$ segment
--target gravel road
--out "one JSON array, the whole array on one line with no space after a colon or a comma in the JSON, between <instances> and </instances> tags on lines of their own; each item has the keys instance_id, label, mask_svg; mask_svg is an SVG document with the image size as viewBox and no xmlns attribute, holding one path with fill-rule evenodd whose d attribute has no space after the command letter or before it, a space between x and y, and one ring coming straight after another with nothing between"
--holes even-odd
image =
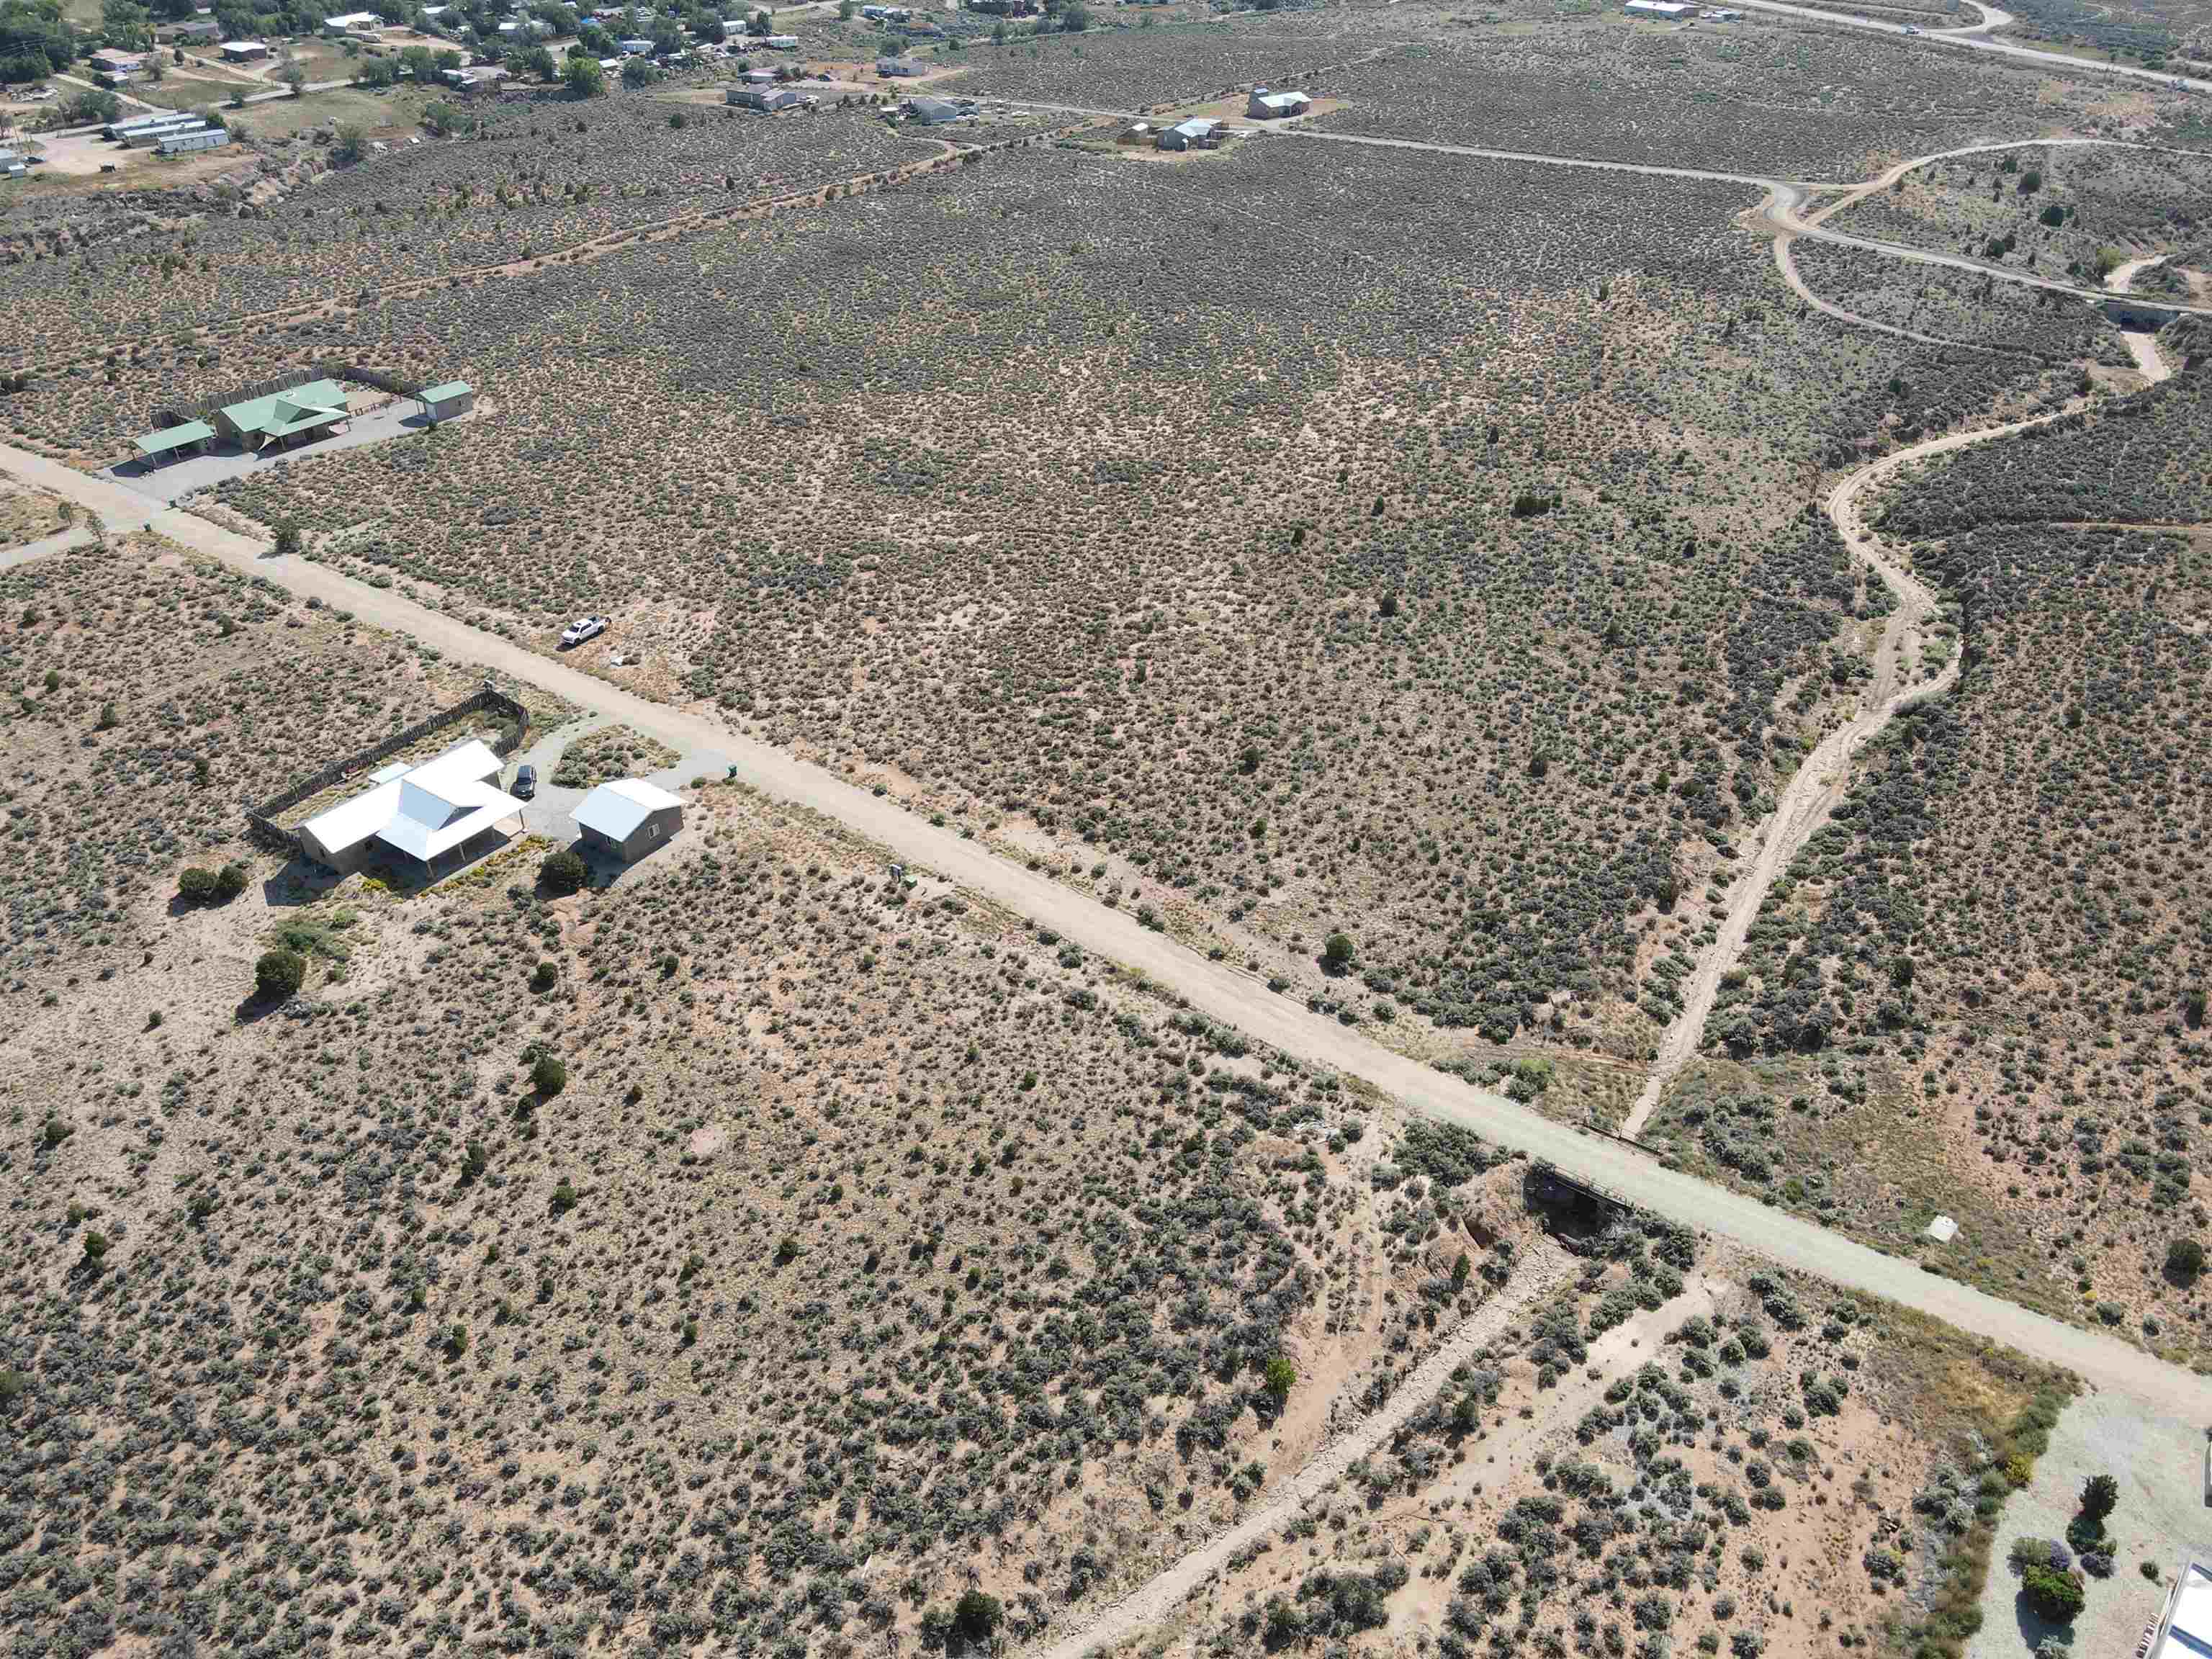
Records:
<instances>
[{"instance_id":1,"label":"gravel road","mask_svg":"<svg viewBox=\"0 0 2212 1659\"><path fill-rule=\"evenodd\" d=\"M1267 989L1261 980L1145 928L1129 913L1108 908L839 777L709 719L653 702L386 590L368 587L313 561L270 556L264 544L173 508L146 515L144 497L25 451L0 445L0 469L104 514L113 527L142 523L222 562L435 647L457 660L481 662L621 720L684 755L724 754L740 780L772 798L830 816L905 860L1062 934L1085 950L1139 972L1206 1013L1306 1062L1359 1078L1415 1111L1462 1124L1504 1146L1546 1160L1670 1219L1734 1240L1776 1263L1893 1300L2185 1415L2212 1418L2212 1382L2160 1362L2106 1332L2067 1326L1848 1239L1743 1194L1660 1166L1643 1152L1561 1123L1371 1042L1362 1035Z\"/></svg>"}]
</instances>

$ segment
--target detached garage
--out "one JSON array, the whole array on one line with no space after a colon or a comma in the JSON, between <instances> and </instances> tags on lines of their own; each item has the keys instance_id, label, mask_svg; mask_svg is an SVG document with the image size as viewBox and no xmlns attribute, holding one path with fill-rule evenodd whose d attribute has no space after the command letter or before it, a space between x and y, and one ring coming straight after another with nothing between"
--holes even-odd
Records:
<instances>
[{"instance_id":1,"label":"detached garage","mask_svg":"<svg viewBox=\"0 0 2212 1659\"><path fill-rule=\"evenodd\" d=\"M640 858L674 836L682 827L683 802L678 796L641 780L626 779L603 784L591 791L572 811L586 850L613 855L627 862Z\"/></svg>"}]
</instances>

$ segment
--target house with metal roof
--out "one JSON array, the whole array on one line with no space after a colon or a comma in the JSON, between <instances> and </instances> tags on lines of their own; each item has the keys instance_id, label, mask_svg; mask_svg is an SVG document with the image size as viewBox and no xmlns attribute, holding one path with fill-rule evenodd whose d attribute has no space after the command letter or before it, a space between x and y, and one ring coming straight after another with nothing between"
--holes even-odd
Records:
<instances>
[{"instance_id":1,"label":"house with metal roof","mask_svg":"<svg viewBox=\"0 0 2212 1659\"><path fill-rule=\"evenodd\" d=\"M224 128L214 125L173 130L157 137L153 145L157 155L167 156L210 150L228 145L232 135Z\"/></svg>"},{"instance_id":2,"label":"house with metal roof","mask_svg":"<svg viewBox=\"0 0 2212 1659\"><path fill-rule=\"evenodd\" d=\"M2212 1558L2194 1558L2185 1561L2170 1589L2165 1606L2139 1651L2144 1659L2212 1659ZM2212 1445L2208 1445L2206 1458L2206 1502L2212 1505Z\"/></svg>"},{"instance_id":3,"label":"house with metal roof","mask_svg":"<svg viewBox=\"0 0 2212 1659\"><path fill-rule=\"evenodd\" d=\"M623 779L600 785L590 792L571 811L586 848L630 861L645 854L681 830L684 803L678 796L642 780Z\"/></svg>"},{"instance_id":4,"label":"house with metal roof","mask_svg":"<svg viewBox=\"0 0 2212 1659\"><path fill-rule=\"evenodd\" d=\"M1212 146L1218 142L1218 122L1210 118L1193 118L1161 131L1157 138L1157 147L1162 150L1182 151Z\"/></svg>"},{"instance_id":5,"label":"house with metal roof","mask_svg":"<svg viewBox=\"0 0 2212 1659\"><path fill-rule=\"evenodd\" d=\"M244 62L264 59L270 56L270 49L265 43L257 40L239 40L222 42L219 48L220 54L228 62Z\"/></svg>"},{"instance_id":6,"label":"house with metal roof","mask_svg":"<svg viewBox=\"0 0 2212 1659\"><path fill-rule=\"evenodd\" d=\"M213 423L217 433L257 453L327 434L348 419L348 395L334 382L325 378L290 389L225 405L215 411Z\"/></svg>"},{"instance_id":7,"label":"house with metal roof","mask_svg":"<svg viewBox=\"0 0 2212 1659\"><path fill-rule=\"evenodd\" d=\"M395 854L417 872L435 876L458 867L495 836L503 838L520 828L526 805L498 787L502 763L483 742L472 738L416 767L397 763L372 774L367 790L308 819L296 833L305 855L341 873L350 873L377 860Z\"/></svg>"},{"instance_id":8,"label":"house with metal roof","mask_svg":"<svg viewBox=\"0 0 2212 1659\"><path fill-rule=\"evenodd\" d=\"M1255 88L1248 100L1247 117L1253 119L1282 118L1307 113L1312 101L1307 94L1297 91L1273 92L1264 87Z\"/></svg>"},{"instance_id":9,"label":"house with metal roof","mask_svg":"<svg viewBox=\"0 0 2212 1659\"><path fill-rule=\"evenodd\" d=\"M973 113L973 105L937 97L918 96L908 100L906 106L909 118L925 125L945 125L958 120Z\"/></svg>"},{"instance_id":10,"label":"house with metal roof","mask_svg":"<svg viewBox=\"0 0 2212 1659\"><path fill-rule=\"evenodd\" d=\"M921 76L924 71L922 66L914 60L893 58L879 58L875 64L876 73L882 76L908 77Z\"/></svg>"}]
</instances>

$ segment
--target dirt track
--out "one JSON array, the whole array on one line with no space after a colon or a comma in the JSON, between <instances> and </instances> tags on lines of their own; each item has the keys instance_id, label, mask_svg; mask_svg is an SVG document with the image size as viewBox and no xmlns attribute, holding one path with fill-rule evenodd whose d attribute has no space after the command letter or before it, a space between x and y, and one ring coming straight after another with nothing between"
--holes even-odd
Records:
<instances>
[{"instance_id":1,"label":"dirt track","mask_svg":"<svg viewBox=\"0 0 2212 1659\"><path fill-rule=\"evenodd\" d=\"M1759 833L1757 854L1729 891L1728 911L1716 941L1703 952L1685 986L1684 1011L1668 1029L1644 1088L1620 1130L1627 1138L1640 1136L1667 1085L1698 1051L1724 972L1739 958L1745 939L1775 881L1849 791L1851 760L1862 745L1905 708L1948 690L1960 672L1961 654L1954 651L1934 679L1909 684L1904 672L1904 647L1909 635L1918 641L1916 659L1924 653L1938 605L1933 593L1887 552L1864 524L1859 504L1867 489L1918 460L2041 426L2081 406L2071 402L2061 410L2005 425L1934 438L1884 457L1850 474L1834 487L1825 503L1827 514L1850 551L1869 567L1898 599L1877 647L1874 680L1862 713L1820 742L1795 772Z\"/></svg>"},{"instance_id":2,"label":"dirt track","mask_svg":"<svg viewBox=\"0 0 2212 1659\"><path fill-rule=\"evenodd\" d=\"M173 508L148 514L144 497L20 449L0 445L0 469L104 515L112 529L143 524L227 565L437 648L455 659L485 664L619 720L694 761L729 765L737 778L769 798L834 818L901 859L1063 935L1086 951L1130 969L1253 1038L1314 1065L1362 1079L1415 1111L1465 1125L1501 1146L1543 1159L1668 1218L1735 1241L1774 1262L1900 1303L2165 1408L2212 1419L2212 1385L2101 1331L2069 1327L1868 1247L1744 1194L1661 1166L1638 1149L1589 1133L1391 1051L1278 994L1254 975L1201 956L1107 907L842 778L703 716L635 696L554 657L487 633L398 594L355 581L313 561L271 556L264 544Z\"/></svg>"},{"instance_id":3,"label":"dirt track","mask_svg":"<svg viewBox=\"0 0 2212 1659\"><path fill-rule=\"evenodd\" d=\"M1378 1449L1436 1397L1454 1369L1496 1337L1537 1298L1569 1279L1572 1260L1547 1241L1526 1254L1505 1289L1482 1304L1396 1388L1381 1408L1332 1438L1290 1478L1237 1522L1189 1550L1139 1585L1091 1612L1074 1630L1031 1655L1030 1659L1080 1659L1084 1654L1124 1642L1160 1622L1238 1552L1276 1532L1356 1463Z\"/></svg>"}]
</instances>

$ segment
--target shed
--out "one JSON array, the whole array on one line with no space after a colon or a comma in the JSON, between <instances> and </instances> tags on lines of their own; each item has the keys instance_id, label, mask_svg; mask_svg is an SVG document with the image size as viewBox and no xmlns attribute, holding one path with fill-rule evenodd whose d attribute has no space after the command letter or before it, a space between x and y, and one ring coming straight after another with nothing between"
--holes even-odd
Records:
<instances>
[{"instance_id":1,"label":"shed","mask_svg":"<svg viewBox=\"0 0 2212 1659\"><path fill-rule=\"evenodd\" d=\"M684 804L678 796L642 780L623 779L600 785L590 792L571 812L586 848L631 861L648 852L681 830Z\"/></svg>"},{"instance_id":2,"label":"shed","mask_svg":"<svg viewBox=\"0 0 2212 1659\"><path fill-rule=\"evenodd\" d=\"M884 58L877 59L875 69L878 76L905 77L918 76L923 73L922 66L911 59Z\"/></svg>"},{"instance_id":3,"label":"shed","mask_svg":"<svg viewBox=\"0 0 2212 1659\"><path fill-rule=\"evenodd\" d=\"M1248 100L1247 117L1253 119L1282 118L1304 114L1310 110L1311 101L1308 94L1298 91L1273 92L1264 87L1255 88Z\"/></svg>"},{"instance_id":4,"label":"shed","mask_svg":"<svg viewBox=\"0 0 2212 1659\"><path fill-rule=\"evenodd\" d=\"M220 54L228 62L245 62L263 59L270 57L270 50L266 44L257 40L232 40L223 42L219 48Z\"/></svg>"},{"instance_id":5,"label":"shed","mask_svg":"<svg viewBox=\"0 0 2212 1659\"><path fill-rule=\"evenodd\" d=\"M919 96L908 100L907 107L912 118L924 125L948 125L972 113L972 106L942 98Z\"/></svg>"},{"instance_id":6,"label":"shed","mask_svg":"<svg viewBox=\"0 0 2212 1659\"><path fill-rule=\"evenodd\" d=\"M474 391L469 383L455 380L427 386L419 395L426 416L433 423L469 412L473 407Z\"/></svg>"},{"instance_id":7,"label":"shed","mask_svg":"<svg viewBox=\"0 0 2212 1659\"><path fill-rule=\"evenodd\" d=\"M1626 15L1658 21L1677 21L1695 16L1697 7L1685 0L1626 0L1623 9Z\"/></svg>"}]
</instances>

